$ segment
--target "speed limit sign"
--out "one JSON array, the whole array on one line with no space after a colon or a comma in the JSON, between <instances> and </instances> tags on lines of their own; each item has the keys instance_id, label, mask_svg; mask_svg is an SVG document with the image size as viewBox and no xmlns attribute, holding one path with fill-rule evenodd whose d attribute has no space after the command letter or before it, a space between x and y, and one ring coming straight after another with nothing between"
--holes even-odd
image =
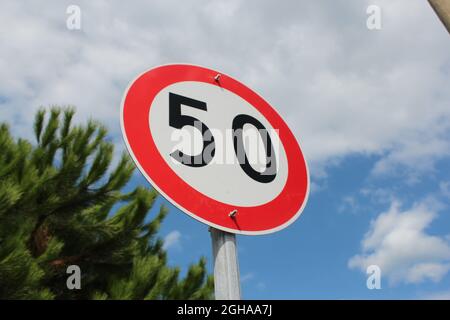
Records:
<instances>
[{"instance_id":1,"label":"speed limit sign","mask_svg":"<svg viewBox=\"0 0 450 320\"><path fill-rule=\"evenodd\" d=\"M291 224L300 214L307 200L309 189L309 177L306 161L295 137L278 113L259 95L240 82L220 72L199 66L180 64L173 64L154 68L145 72L132 81L123 98L121 112L122 133L129 152L142 173L161 194L186 214L217 229L233 233L252 235L265 234L277 231Z\"/></svg>"}]
</instances>

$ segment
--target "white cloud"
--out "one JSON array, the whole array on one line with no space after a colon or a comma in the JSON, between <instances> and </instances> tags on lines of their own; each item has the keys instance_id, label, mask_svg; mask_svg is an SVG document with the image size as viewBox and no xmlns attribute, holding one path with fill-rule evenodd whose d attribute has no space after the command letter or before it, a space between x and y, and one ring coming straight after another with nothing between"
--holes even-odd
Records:
<instances>
[{"instance_id":1,"label":"white cloud","mask_svg":"<svg viewBox=\"0 0 450 320\"><path fill-rule=\"evenodd\" d=\"M260 281L260 283L259 281L256 285L256 287L259 291L263 291L266 290L267 286L265 282Z\"/></svg>"},{"instance_id":2,"label":"white cloud","mask_svg":"<svg viewBox=\"0 0 450 320\"><path fill-rule=\"evenodd\" d=\"M414 265L408 269L405 275L406 282L413 283L418 283L422 282L426 279L432 280L434 282L439 282L447 273L450 269L450 263L420 263Z\"/></svg>"},{"instance_id":3,"label":"white cloud","mask_svg":"<svg viewBox=\"0 0 450 320\"><path fill-rule=\"evenodd\" d=\"M245 274L240 277L240 281L243 283L247 282L251 280L255 277L254 273L250 272Z\"/></svg>"},{"instance_id":4,"label":"white cloud","mask_svg":"<svg viewBox=\"0 0 450 320\"><path fill-rule=\"evenodd\" d=\"M450 79L450 44L447 33L425 0L385 0L287 1L279 2L258 0L217 2L205 1L135 1L132 6L122 1L78 1L82 14L82 31L69 31L66 27L66 8L71 1L24 2L4 0L0 13L0 70L0 119L14 122L13 131L21 135L31 135L30 125L34 111L39 105L60 104L73 104L78 107L80 120L90 117L98 118L108 124L119 147L124 148L119 135L118 111L122 95L129 81L139 73L153 66L170 62L189 62L213 67L235 76L265 96L285 117L302 144L314 177L326 177L323 169L350 154L378 155L382 157L373 170L374 175L398 173L410 175L411 182L420 179L420 175L433 169L436 161L448 156L450 121L450 92L445 85ZM369 32L366 27L366 9L369 4L379 5L382 10L382 30Z\"/></svg>"},{"instance_id":5,"label":"white cloud","mask_svg":"<svg viewBox=\"0 0 450 320\"><path fill-rule=\"evenodd\" d=\"M173 230L175 231L172 231L164 237L164 240L163 249L166 250L170 248L178 247L179 248L180 247L181 233L177 230Z\"/></svg>"},{"instance_id":6,"label":"white cloud","mask_svg":"<svg viewBox=\"0 0 450 320\"><path fill-rule=\"evenodd\" d=\"M430 293L426 294L423 298L423 299L428 300L450 300L450 290L446 291L445 291Z\"/></svg>"},{"instance_id":7,"label":"white cloud","mask_svg":"<svg viewBox=\"0 0 450 320\"><path fill-rule=\"evenodd\" d=\"M353 196L346 196L341 200L341 204L338 207L338 212L343 213L350 213L354 214L359 212L360 208L356 198Z\"/></svg>"},{"instance_id":8,"label":"white cloud","mask_svg":"<svg viewBox=\"0 0 450 320\"><path fill-rule=\"evenodd\" d=\"M411 138L407 138L384 157L376 163L372 171L373 175L394 175L399 172L406 170L408 173L408 182L413 184L419 180L421 175L426 172L433 172L435 162L450 155L450 148L449 139L435 137L431 137L427 134L425 134L421 137Z\"/></svg>"},{"instance_id":9,"label":"white cloud","mask_svg":"<svg viewBox=\"0 0 450 320\"><path fill-rule=\"evenodd\" d=\"M450 199L450 181L444 181L440 183L439 188L440 186L440 191L442 195Z\"/></svg>"},{"instance_id":10,"label":"white cloud","mask_svg":"<svg viewBox=\"0 0 450 320\"><path fill-rule=\"evenodd\" d=\"M371 222L370 228L362 240L362 253L354 256L348 262L348 267L359 269L364 272L369 265L378 265L381 269L383 277L387 277L391 284L396 284L401 282L410 283L418 283L428 280L438 282L450 271L450 243L444 238L429 234L426 230L437 216L437 212L440 208L439 204L433 203L429 198L402 212L399 202L394 201L388 211L381 213L376 219Z\"/></svg>"},{"instance_id":11,"label":"white cloud","mask_svg":"<svg viewBox=\"0 0 450 320\"><path fill-rule=\"evenodd\" d=\"M395 194L398 192L391 187L363 187L359 192L361 195L369 199L372 203L381 204L388 204L395 200Z\"/></svg>"}]
</instances>

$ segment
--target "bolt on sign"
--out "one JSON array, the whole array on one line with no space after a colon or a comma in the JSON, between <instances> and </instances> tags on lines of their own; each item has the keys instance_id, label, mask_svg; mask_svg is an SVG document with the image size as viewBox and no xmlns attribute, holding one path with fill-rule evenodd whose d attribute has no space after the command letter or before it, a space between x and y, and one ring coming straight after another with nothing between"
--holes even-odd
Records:
<instances>
[{"instance_id":1,"label":"bolt on sign","mask_svg":"<svg viewBox=\"0 0 450 320\"><path fill-rule=\"evenodd\" d=\"M121 124L123 136L129 152L143 175L161 194L182 211L194 218L217 229L238 234L255 235L271 233L285 228L298 218L306 203L309 191L309 175L306 162L298 142L285 122L272 106L259 95L237 80L220 72L199 66L183 64L173 64L156 67L143 73L131 82L123 98L121 110Z\"/></svg>"}]
</instances>

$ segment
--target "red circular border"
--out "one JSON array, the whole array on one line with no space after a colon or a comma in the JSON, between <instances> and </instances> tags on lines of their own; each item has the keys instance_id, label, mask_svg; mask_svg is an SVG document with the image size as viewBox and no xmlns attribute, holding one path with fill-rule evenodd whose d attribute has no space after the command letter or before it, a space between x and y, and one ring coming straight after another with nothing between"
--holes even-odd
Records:
<instances>
[{"instance_id":1,"label":"red circular border","mask_svg":"<svg viewBox=\"0 0 450 320\"><path fill-rule=\"evenodd\" d=\"M194 189L177 175L161 156L152 138L149 126L149 118L150 110L154 97L164 88L175 83L185 81L197 81L218 85L214 78L219 72L199 66L176 64L156 67L144 73L134 80L125 94L122 106L121 118L123 135L128 148L136 163L142 172L158 190L181 209L201 221L223 230L239 233L248 234L268 233L276 231L290 224L299 214L307 199L309 187L309 180L306 162L297 141L287 125L272 107L261 97L243 84L226 75L221 74L219 85L244 99L253 106L269 121L273 128L279 130L280 140L283 144L286 154L289 168L286 184L278 196L269 202L262 205L251 207L233 206L213 199ZM234 218L230 218L227 214L236 208L239 212Z\"/></svg>"}]
</instances>

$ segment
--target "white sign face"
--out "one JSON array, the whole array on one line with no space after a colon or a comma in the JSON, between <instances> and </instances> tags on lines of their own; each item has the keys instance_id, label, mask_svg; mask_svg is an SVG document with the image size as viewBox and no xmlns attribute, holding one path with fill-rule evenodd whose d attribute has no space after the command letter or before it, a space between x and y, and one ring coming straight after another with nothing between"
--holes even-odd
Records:
<instances>
[{"instance_id":1,"label":"white sign face","mask_svg":"<svg viewBox=\"0 0 450 320\"><path fill-rule=\"evenodd\" d=\"M150 131L157 147L163 158L176 174L194 188L206 196L231 205L242 206L254 206L261 205L270 201L280 194L286 182L288 165L285 151L276 131L259 111L242 98L228 90L215 85L201 82L186 81L173 84L160 91L155 98L150 109ZM240 114L250 115L261 122L268 131L274 148L276 160L276 178L270 183L262 183L251 178L243 171L235 154L233 143L232 127L233 119ZM174 159L171 155L175 150L180 149L187 154L193 155L202 153L203 141L201 132L192 126L185 126L180 130L169 125L169 92L207 103L207 111L202 110L184 105L181 106L181 114L193 117L208 126L214 138L215 146L215 154L209 165L199 168L187 166ZM256 127L248 124L243 127L244 145L245 152L253 168L261 173L264 169L267 161L264 143Z\"/></svg>"},{"instance_id":2,"label":"white sign face","mask_svg":"<svg viewBox=\"0 0 450 320\"><path fill-rule=\"evenodd\" d=\"M125 95L121 111L121 122L124 139L130 153L138 167L150 183L167 199L188 215L215 228L230 232L251 235L265 234L277 231L291 224L300 214L306 203L309 190L309 177L305 159L294 136L277 112L260 96L237 80L213 70L197 66L176 64L158 67L144 73L132 82Z\"/></svg>"}]
</instances>

